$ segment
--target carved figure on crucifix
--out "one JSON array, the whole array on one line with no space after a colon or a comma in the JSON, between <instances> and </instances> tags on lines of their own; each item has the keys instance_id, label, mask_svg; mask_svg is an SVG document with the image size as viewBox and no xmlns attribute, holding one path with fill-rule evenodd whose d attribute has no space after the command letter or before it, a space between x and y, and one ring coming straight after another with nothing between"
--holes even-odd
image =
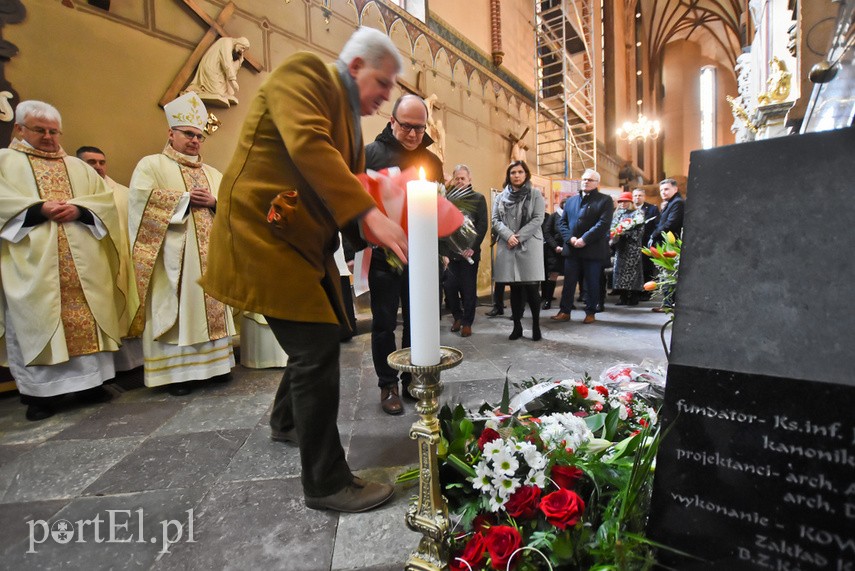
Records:
<instances>
[{"instance_id":1,"label":"carved figure on crucifix","mask_svg":"<svg viewBox=\"0 0 855 571\"><path fill-rule=\"evenodd\" d=\"M438 97L435 93L424 99L427 108L428 114L426 133L434 142L427 149L438 156L441 162L445 162L445 130L441 119L435 119L434 115L434 111L437 106Z\"/></svg>"},{"instance_id":2,"label":"carved figure on crucifix","mask_svg":"<svg viewBox=\"0 0 855 571\"><path fill-rule=\"evenodd\" d=\"M526 156L529 146L523 141L529 130L528 126L519 137L515 136L512 132L509 137L512 144L509 156L509 162L520 161L527 161Z\"/></svg>"},{"instance_id":3,"label":"carved figure on crucifix","mask_svg":"<svg viewBox=\"0 0 855 571\"><path fill-rule=\"evenodd\" d=\"M198 65L194 78L184 92L195 91L207 105L228 107L239 102L236 95L239 90L237 79L237 73L244 60L244 52L250 47L249 42L246 38L221 37L205 53Z\"/></svg>"}]
</instances>

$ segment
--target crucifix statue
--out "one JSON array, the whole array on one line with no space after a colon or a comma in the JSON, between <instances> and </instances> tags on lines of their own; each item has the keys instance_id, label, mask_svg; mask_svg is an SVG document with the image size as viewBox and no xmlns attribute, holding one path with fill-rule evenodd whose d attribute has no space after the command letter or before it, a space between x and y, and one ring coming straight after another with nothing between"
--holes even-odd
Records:
<instances>
[{"instance_id":1,"label":"crucifix statue","mask_svg":"<svg viewBox=\"0 0 855 571\"><path fill-rule=\"evenodd\" d=\"M219 49L210 50L218 40L229 40L229 42L219 42L223 47L228 43L228 51L233 59L219 63L228 65L223 72L223 90L218 99L219 105L228 107L232 103L238 103L234 95L236 85L235 76L228 72L229 67L235 74L238 65L244 63L258 73L264 66L248 53L248 42L243 38L230 38L224 27L236 9L233 2L229 2L222 10L216 19L212 19L194 0L181 0L210 27L157 104L162 107L177 97L194 74L194 70L207 58L222 58ZM219 81L206 80L209 85L219 85ZM203 70L194 79L194 88L199 88L195 84ZM208 67L213 68L214 61ZM237 51L239 56L233 57ZM211 101L216 105L217 101Z\"/></svg>"},{"instance_id":2,"label":"crucifix statue","mask_svg":"<svg viewBox=\"0 0 855 571\"><path fill-rule=\"evenodd\" d=\"M530 128L527 126L521 135L517 136L512 133L509 133L508 139L512 146L509 155L509 159L511 162L519 160L526 161L526 153L528 146L523 139L529 133Z\"/></svg>"}]
</instances>

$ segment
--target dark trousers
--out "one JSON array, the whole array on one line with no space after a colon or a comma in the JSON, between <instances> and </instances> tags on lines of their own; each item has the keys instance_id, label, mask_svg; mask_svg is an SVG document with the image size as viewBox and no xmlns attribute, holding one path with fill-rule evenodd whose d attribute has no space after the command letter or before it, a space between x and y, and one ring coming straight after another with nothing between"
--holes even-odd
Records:
<instances>
[{"instance_id":1,"label":"dark trousers","mask_svg":"<svg viewBox=\"0 0 855 571\"><path fill-rule=\"evenodd\" d=\"M288 362L274 400L270 423L272 430L282 432L295 428L299 442L302 471L301 478L304 494L308 497L321 497L335 493L349 485L353 478L346 461L337 426L337 418L340 393L339 328L337 324L295 322L265 317L278 342L288 355Z\"/></svg>"},{"instance_id":2,"label":"dark trousers","mask_svg":"<svg viewBox=\"0 0 855 571\"><path fill-rule=\"evenodd\" d=\"M387 356L396 350L395 332L399 305L401 306L403 319L402 348L410 347L409 300L408 268L400 274L391 269L376 268L373 260L369 270L368 279L371 296L371 309L373 315L371 333L371 341L372 355L375 371L378 377L378 386L383 387L396 384L398 380L398 372L387 364Z\"/></svg>"},{"instance_id":3,"label":"dark trousers","mask_svg":"<svg viewBox=\"0 0 855 571\"><path fill-rule=\"evenodd\" d=\"M463 258L462 260L450 260L446 270L444 285L445 293L450 309L455 320L460 320L462 325L472 326L474 320L477 303L477 281L479 260L473 260L474 264L470 264Z\"/></svg>"},{"instance_id":4,"label":"dark trousers","mask_svg":"<svg viewBox=\"0 0 855 571\"><path fill-rule=\"evenodd\" d=\"M352 288L350 280L350 276L340 276L343 300L348 322L347 324L343 323L340 326L340 340L345 341L349 340L356 334L356 320L352 292Z\"/></svg>"},{"instance_id":5,"label":"dark trousers","mask_svg":"<svg viewBox=\"0 0 855 571\"><path fill-rule=\"evenodd\" d=\"M602 283L603 264L602 260L589 260L572 257L565 258L563 289L560 304L560 311L569 314L573 303L573 297L578 283L582 280L582 289L585 293L585 309L586 315L595 315L596 307L600 301Z\"/></svg>"},{"instance_id":6,"label":"dark trousers","mask_svg":"<svg viewBox=\"0 0 855 571\"><path fill-rule=\"evenodd\" d=\"M495 282L493 292L493 306L498 309L504 309L504 297L505 289L508 284L500 282Z\"/></svg>"}]
</instances>

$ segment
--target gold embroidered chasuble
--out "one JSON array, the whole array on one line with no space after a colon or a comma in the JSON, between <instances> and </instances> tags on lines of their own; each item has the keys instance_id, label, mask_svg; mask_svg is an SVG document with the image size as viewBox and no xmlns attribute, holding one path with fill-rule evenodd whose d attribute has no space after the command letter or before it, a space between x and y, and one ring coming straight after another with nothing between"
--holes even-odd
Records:
<instances>
[{"instance_id":1,"label":"gold embroidered chasuble","mask_svg":"<svg viewBox=\"0 0 855 571\"><path fill-rule=\"evenodd\" d=\"M206 268L210 233L214 215L209 208L189 207L190 213L185 217L182 199L192 188L206 188L215 196L222 176L215 168L175 152L168 144L161 154L144 157L137 166L132 177L129 204L129 228L132 255L140 303L130 334L140 335L146 326L152 327L153 337L156 341L185 346L225 338L234 333L234 324L230 309L224 304L208 296L196 282ZM146 305L150 307L150 323L146 323ZM180 203L183 212L175 212Z\"/></svg>"},{"instance_id":2,"label":"gold embroidered chasuble","mask_svg":"<svg viewBox=\"0 0 855 571\"><path fill-rule=\"evenodd\" d=\"M73 357L118 349L118 342L124 332L120 316L126 307L127 287L117 280L121 264L119 252L111 237L121 235L112 193L94 171L76 158L66 156L64 151L46 154L15 140L8 149L0 149L0 228L5 226L33 205L47 200L63 200L89 210L106 228L107 236L98 240L86 225L78 221L60 224L50 221L36 225L19 241L2 240L0 244L0 278L8 307L6 311L0 308L0 332L4 337L7 320L15 332L25 365L52 365L65 362Z\"/></svg>"},{"instance_id":3,"label":"gold embroidered chasuble","mask_svg":"<svg viewBox=\"0 0 855 571\"><path fill-rule=\"evenodd\" d=\"M120 231L120 236L113 240L120 249L120 255L121 263L118 277L119 283L126 284L128 295L128 300L125 310L121 316L122 331L127 332L139 306L139 299L136 288L136 282L133 270L128 239L128 207L129 189L107 176L104 180L108 188L113 192L114 202L116 206ZM128 336L123 333L123 337Z\"/></svg>"}]
</instances>

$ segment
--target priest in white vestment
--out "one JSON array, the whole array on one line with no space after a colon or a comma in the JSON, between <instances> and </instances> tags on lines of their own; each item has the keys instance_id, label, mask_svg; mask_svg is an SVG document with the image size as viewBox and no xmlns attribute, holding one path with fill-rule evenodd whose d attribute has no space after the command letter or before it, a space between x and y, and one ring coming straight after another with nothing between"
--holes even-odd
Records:
<instances>
[{"instance_id":1,"label":"priest in white vestment","mask_svg":"<svg viewBox=\"0 0 855 571\"><path fill-rule=\"evenodd\" d=\"M230 337L235 333L231 309L206 294L197 282L206 268L210 231L216 208L216 196L222 176L220 172L203 162L200 152L207 120L207 111L197 94L189 92L164 106L169 126L168 141L161 154L144 157L135 168L130 182L129 215L129 233L140 304L129 334L142 333L144 357L144 381L150 387L168 385L171 394L182 395L190 392L188 381L208 379L227 380L235 362Z\"/></svg>"},{"instance_id":2,"label":"priest in white vestment","mask_svg":"<svg viewBox=\"0 0 855 571\"><path fill-rule=\"evenodd\" d=\"M121 320L128 296L125 285L118 278L120 267L119 222L112 194L95 171L76 158L67 156L59 144L62 117L53 106L39 101L24 101L17 105L13 143L0 151L0 276L3 298L0 313L0 353L12 372L27 408L27 419L40 420L54 414L56 396L71 393L89 402L108 401L112 394L100 385L115 376L112 352L118 350L122 333Z\"/></svg>"},{"instance_id":3,"label":"priest in white vestment","mask_svg":"<svg viewBox=\"0 0 855 571\"><path fill-rule=\"evenodd\" d=\"M74 153L77 157L93 168L104 181L112 192L117 210L121 236L116 240L117 244L121 241L120 253L122 262L119 278L123 284L127 284L129 296L125 311L122 315L123 338L120 350L114 353L114 364L117 372L129 371L143 366L143 354L141 341L140 337L129 337L125 336L130 324L130 320L135 315L139 305L128 240L128 206L129 188L117 182L107 175L107 159L105 154L100 148L92 146L82 146Z\"/></svg>"}]
</instances>

